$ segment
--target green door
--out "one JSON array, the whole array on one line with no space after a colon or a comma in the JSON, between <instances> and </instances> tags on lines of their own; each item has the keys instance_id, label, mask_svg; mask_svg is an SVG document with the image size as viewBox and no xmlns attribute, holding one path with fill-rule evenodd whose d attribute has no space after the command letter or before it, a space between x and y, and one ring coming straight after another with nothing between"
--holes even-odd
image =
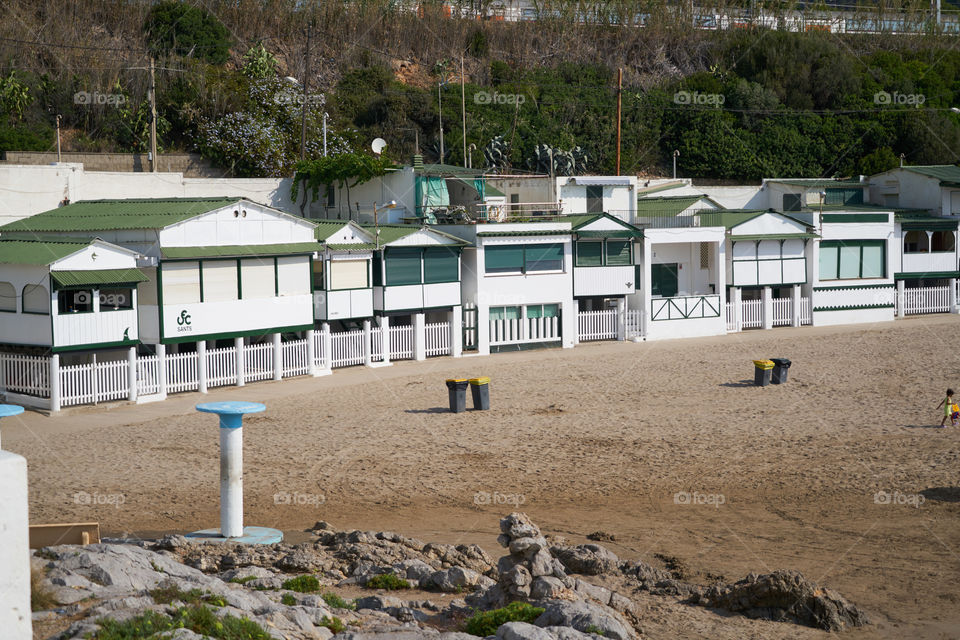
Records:
<instances>
[{"instance_id":1,"label":"green door","mask_svg":"<svg viewBox=\"0 0 960 640\"><path fill-rule=\"evenodd\" d=\"M678 291L678 263L670 263L666 264L651 264L651 296L671 297L676 295Z\"/></svg>"}]
</instances>

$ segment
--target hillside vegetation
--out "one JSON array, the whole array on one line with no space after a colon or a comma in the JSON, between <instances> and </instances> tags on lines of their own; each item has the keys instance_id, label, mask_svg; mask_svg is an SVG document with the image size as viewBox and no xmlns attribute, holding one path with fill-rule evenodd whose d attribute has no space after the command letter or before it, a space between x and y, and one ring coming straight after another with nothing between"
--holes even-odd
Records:
<instances>
[{"instance_id":1,"label":"hillside vegetation","mask_svg":"<svg viewBox=\"0 0 960 640\"><path fill-rule=\"evenodd\" d=\"M408 161L417 140L427 162L440 160L438 90L442 101L445 161L465 165L461 108L461 55L465 73L466 137L475 167L485 163L483 149L499 136L505 169L537 169L537 144L566 152L580 146L578 170L609 173L615 169L617 68L623 68L622 173L668 173L676 149L680 176L754 181L763 176L828 176L875 172L898 164L901 153L907 163L955 163L960 151L960 87L960 57L955 36L842 36L826 33L795 34L758 29L722 32L698 31L683 27L673 14L653 9L646 29L583 24L564 16L533 22L508 23L446 17L439 3L422 2L420 12L402 11L388 0L347 3L256 0L145 3L128 0L11 0L0 7L0 150L55 150L55 116L62 115L64 149L84 151L143 151L149 148L148 66L151 53L156 58L160 151L196 151L239 176L291 175L299 156L303 104L307 110L307 158L323 155L323 112L329 113L328 153L367 149L375 136L388 141L386 154L396 161ZM309 63L308 95L287 76L302 80Z\"/></svg>"}]
</instances>

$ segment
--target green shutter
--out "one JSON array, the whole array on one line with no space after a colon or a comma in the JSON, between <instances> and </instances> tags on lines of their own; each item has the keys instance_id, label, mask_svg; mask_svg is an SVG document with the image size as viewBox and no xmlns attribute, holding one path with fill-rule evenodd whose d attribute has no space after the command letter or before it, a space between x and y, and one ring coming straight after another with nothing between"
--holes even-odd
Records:
<instances>
[{"instance_id":1,"label":"green shutter","mask_svg":"<svg viewBox=\"0 0 960 640\"><path fill-rule=\"evenodd\" d=\"M839 255L839 246L822 243L820 248L819 267L820 275L819 280L832 280L838 278Z\"/></svg>"},{"instance_id":2,"label":"green shutter","mask_svg":"<svg viewBox=\"0 0 960 640\"><path fill-rule=\"evenodd\" d=\"M603 240L597 241L578 241L576 244L577 260L576 262L577 266L602 266Z\"/></svg>"},{"instance_id":3,"label":"green shutter","mask_svg":"<svg viewBox=\"0 0 960 640\"><path fill-rule=\"evenodd\" d=\"M459 252L456 248L442 247L433 247L424 250L424 283L458 282L459 278Z\"/></svg>"},{"instance_id":4,"label":"green shutter","mask_svg":"<svg viewBox=\"0 0 960 640\"><path fill-rule=\"evenodd\" d=\"M383 286L382 252L376 252L373 257L373 267L372 271L373 279L373 286Z\"/></svg>"},{"instance_id":5,"label":"green shutter","mask_svg":"<svg viewBox=\"0 0 960 640\"><path fill-rule=\"evenodd\" d=\"M542 271L563 270L563 244L543 244L529 245L525 247L525 259L524 268L526 272L535 271Z\"/></svg>"},{"instance_id":6,"label":"green shutter","mask_svg":"<svg viewBox=\"0 0 960 640\"><path fill-rule=\"evenodd\" d=\"M607 256L606 265L628 265L632 264L631 255L631 241L607 240L606 245Z\"/></svg>"},{"instance_id":7,"label":"green shutter","mask_svg":"<svg viewBox=\"0 0 960 640\"><path fill-rule=\"evenodd\" d=\"M386 252L386 286L421 284L421 276L421 260L422 250L418 248L388 248Z\"/></svg>"},{"instance_id":8,"label":"green shutter","mask_svg":"<svg viewBox=\"0 0 960 640\"><path fill-rule=\"evenodd\" d=\"M499 273L518 272L522 271L524 262L524 249L522 245L496 245L484 247L485 263L485 271L488 273Z\"/></svg>"}]
</instances>

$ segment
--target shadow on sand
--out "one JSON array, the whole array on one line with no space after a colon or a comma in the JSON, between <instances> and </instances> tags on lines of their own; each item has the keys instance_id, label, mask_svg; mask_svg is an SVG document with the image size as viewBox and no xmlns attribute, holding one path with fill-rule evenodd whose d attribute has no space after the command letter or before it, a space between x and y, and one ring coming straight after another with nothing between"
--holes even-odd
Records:
<instances>
[{"instance_id":1,"label":"shadow on sand","mask_svg":"<svg viewBox=\"0 0 960 640\"><path fill-rule=\"evenodd\" d=\"M732 382L722 383L718 386L727 387L737 388L748 387L752 387L756 385L753 379L747 379L736 382Z\"/></svg>"},{"instance_id":2,"label":"shadow on sand","mask_svg":"<svg viewBox=\"0 0 960 640\"><path fill-rule=\"evenodd\" d=\"M926 489L920 492L926 499L939 502L960 503L960 487L936 487Z\"/></svg>"},{"instance_id":3,"label":"shadow on sand","mask_svg":"<svg viewBox=\"0 0 960 640\"><path fill-rule=\"evenodd\" d=\"M450 409L447 407L433 407L428 409L409 409L405 410L405 413L414 414L428 414L449 413Z\"/></svg>"}]
</instances>

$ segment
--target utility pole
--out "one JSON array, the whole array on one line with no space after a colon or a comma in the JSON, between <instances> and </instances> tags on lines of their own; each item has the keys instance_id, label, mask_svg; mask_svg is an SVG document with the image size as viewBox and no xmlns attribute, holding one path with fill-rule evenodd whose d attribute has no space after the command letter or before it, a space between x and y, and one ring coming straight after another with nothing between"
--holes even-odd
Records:
<instances>
[{"instance_id":1,"label":"utility pole","mask_svg":"<svg viewBox=\"0 0 960 640\"><path fill-rule=\"evenodd\" d=\"M438 163L439 164L443 164L445 155L444 150L444 142L442 120L442 98L441 96L442 80L438 80L438 106L439 128L440 157Z\"/></svg>"},{"instance_id":2,"label":"utility pole","mask_svg":"<svg viewBox=\"0 0 960 640\"><path fill-rule=\"evenodd\" d=\"M150 152L151 172L157 172L158 168L157 147L157 134L156 125L157 119L156 96L155 73L155 61L152 54L150 58L149 75L149 98L151 111L150 132Z\"/></svg>"},{"instance_id":3,"label":"utility pole","mask_svg":"<svg viewBox=\"0 0 960 640\"><path fill-rule=\"evenodd\" d=\"M306 135L308 100L308 88L310 73L310 49L313 21L308 22L307 31L304 74L302 84L303 92L301 108L302 112L300 149L300 159L302 162L305 158Z\"/></svg>"},{"instance_id":4,"label":"utility pole","mask_svg":"<svg viewBox=\"0 0 960 640\"><path fill-rule=\"evenodd\" d=\"M617 141L616 160L616 175L620 176L621 166L621 130L622 100L622 68L618 68L617 111L617 128L616 137Z\"/></svg>"},{"instance_id":5,"label":"utility pole","mask_svg":"<svg viewBox=\"0 0 960 640\"><path fill-rule=\"evenodd\" d=\"M467 155L466 126L465 103L464 65L464 59L461 54L461 72L460 76L461 82L462 120L463 153L463 158L466 162Z\"/></svg>"},{"instance_id":6,"label":"utility pole","mask_svg":"<svg viewBox=\"0 0 960 640\"><path fill-rule=\"evenodd\" d=\"M62 162L61 151L61 115L57 114L56 118L57 140L57 160L58 164Z\"/></svg>"}]
</instances>

